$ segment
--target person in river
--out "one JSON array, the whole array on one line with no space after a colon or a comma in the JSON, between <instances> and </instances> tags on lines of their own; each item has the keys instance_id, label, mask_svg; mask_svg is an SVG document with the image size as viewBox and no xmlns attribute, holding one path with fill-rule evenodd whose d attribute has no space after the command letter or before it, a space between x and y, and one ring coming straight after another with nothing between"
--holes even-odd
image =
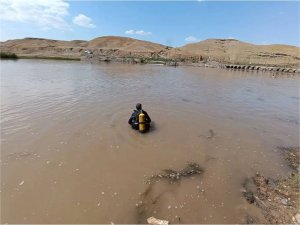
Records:
<instances>
[{"instance_id":1,"label":"person in river","mask_svg":"<svg viewBox=\"0 0 300 225\"><path fill-rule=\"evenodd\" d=\"M145 124L145 130L144 128L143 132L147 132L150 129L151 119L148 114L147 112L142 109L142 104L138 103L136 105L136 110L134 110L134 111L128 121L128 122L132 127L132 128L136 130L140 130L139 127L140 124L143 123ZM144 114L144 122L140 122L139 120L140 114Z\"/></svg>"}]
</instances>

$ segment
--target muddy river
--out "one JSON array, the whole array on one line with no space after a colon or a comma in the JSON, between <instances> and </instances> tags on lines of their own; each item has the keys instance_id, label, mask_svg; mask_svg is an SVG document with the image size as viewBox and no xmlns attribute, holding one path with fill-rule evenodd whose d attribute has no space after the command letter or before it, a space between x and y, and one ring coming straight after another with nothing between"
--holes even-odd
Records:
<instances>
[{"instance_id":1,"label":"muddy river","mask_svg":"<svg viewBox=\"0 0 300 225\"><path fill-rule=\"evenodd\" d=\"M299 146L299 78L288 75L273 76L269 73L220 70L211 68L171 67L152 65L94 64L79 62L36 60L20 60L16 61L1 61L1 223L146 223L146 218L150 216L168 220L172 223L245 223L247 215L256 213L243 197L241 191L243 181L257 172L276 178L286 175L289 170L278 151L278 146ZM131 129L127 123L129 117L137 102L141 102L153 121L152 130L146 134L141 134ZM147 184L150 175L160 174L164 169L183 170L188 163L197 163L201 168L202 173L184 177L173 183L163 179Z\"/></svg>"}]
</instances>

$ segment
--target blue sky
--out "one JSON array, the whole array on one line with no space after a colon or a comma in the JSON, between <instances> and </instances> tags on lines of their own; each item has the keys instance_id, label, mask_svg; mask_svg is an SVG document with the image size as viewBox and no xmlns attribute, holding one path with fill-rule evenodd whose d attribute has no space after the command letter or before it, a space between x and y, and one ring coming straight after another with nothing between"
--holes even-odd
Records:
<instances>
[{"instance_id":1,"label":"blue sky","mask_svg":"<svg viewBox=\"0 0 300 225\"><path fill-rule=\"evenodd\" d=\"M277 43L281 44L300 45L299 40L299 2L295 1L288 2L272 1L259 2L255 1L223 1L219 2L215 1L157 1L153 2L139 1L126 1L122 2L108 1L76 1L54 0L0 0L0 22L1 27L0 37L2 41L10 39L29 37L36 37L67 40L89 40L96 37L109 35L126 36L173 46L181 46L187 43L199 41L211 38L233 38L257 44L270 44Z\"/></svg>"}]
</instances>

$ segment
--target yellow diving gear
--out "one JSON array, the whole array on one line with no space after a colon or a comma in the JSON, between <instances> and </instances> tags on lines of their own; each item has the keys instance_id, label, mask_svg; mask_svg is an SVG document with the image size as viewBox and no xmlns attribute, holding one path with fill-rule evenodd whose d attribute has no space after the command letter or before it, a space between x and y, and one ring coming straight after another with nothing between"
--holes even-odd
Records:
<instances>
[{"instance_id":1,"label":"yellow diving gear","mask_svg":"<svg viewBox=\"0 0 300 225\"><path fill-rule=\"evenodd\" d=\"M144 131L146 130L145 117L145 115L142 111L139 115L139 131L143 132Z\"/></svg>"}]
</instances>

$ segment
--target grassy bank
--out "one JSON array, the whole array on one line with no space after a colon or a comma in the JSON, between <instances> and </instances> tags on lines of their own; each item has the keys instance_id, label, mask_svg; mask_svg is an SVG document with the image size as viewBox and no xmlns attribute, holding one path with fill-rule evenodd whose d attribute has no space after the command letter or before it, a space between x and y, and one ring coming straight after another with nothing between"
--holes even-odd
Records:
<instances>
[{"instance_id":1,"label":"grassy bank","mask_svg":"<svg viewBox=\"0 0 300 225\"><path fill-rule=\"evenodd\" d=\"M56 60L71 60L80 61L80 58L73 58L67 57L55 56L51 57L53 56L19 56L20 59L41 59Z\"/></svg>"},{"instance_id":2,"label":"grassy bank","mask_svg":"<svg viewBox=\"0 0 300 225\"><path fill-rule=\"evenodd\" d=\"M0 52L0 59L18 59L18 57L15 53L5 52Z\"/></svg>"}]
</instances>

